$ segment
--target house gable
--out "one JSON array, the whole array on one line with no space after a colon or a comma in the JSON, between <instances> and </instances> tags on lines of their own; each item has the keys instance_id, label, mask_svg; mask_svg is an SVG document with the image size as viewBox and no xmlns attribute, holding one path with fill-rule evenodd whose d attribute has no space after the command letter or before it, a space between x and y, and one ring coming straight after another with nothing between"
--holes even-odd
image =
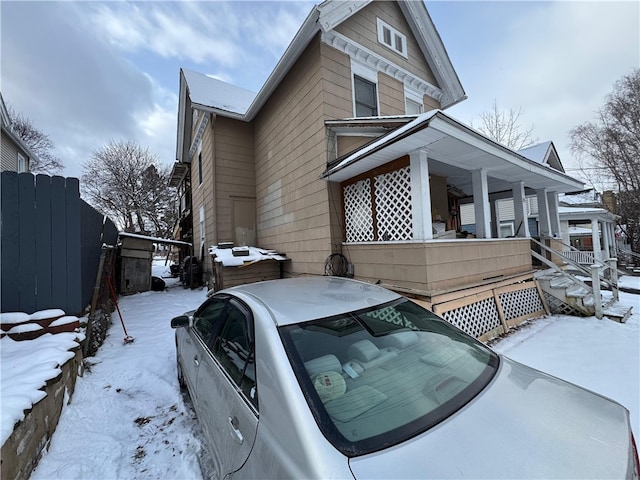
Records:
<instances>
[{"instance_id":1,"label":"house gable","mask_svg":"<svg viewBox=\"0 0 640 480\"><path fill-rule=\"evenodd\" d=\"M422 80L411 72L388 61L378 62L377 69L392 77L399 79L411 79L412 89L429 91L429 97L436 99L438 104L428 99L424 102L434 108L446 108L465 99L466 96L445 49L423 2L408 1L396 2L347 2L335 0L328 0L314 7L245 114L244 119L248 122L255 117L319 31L322 33L322 42L346 52L356 46L361 55L368 55L369 49L362 48L347 36L341 34L337 30L343 22L348 22L352 17L357 16L372 3L379 3L395 9L398 3L412 34L408 37L415 37L411 42L415 40L429 66L436 84ZM415 45L409 49L415 50Z\"/></svg>"},{"instance_id":2,"label":"house gable","mask_svg":"<svg viewBox=\"0 0 640 480\"><path fill-rule=\"evenodd\" d=\"M550 167L561 172L566 173L560 160L556 149L552 141L547 141L524 148L518 151L518 153L531 160Z\"/></svg>"},{"instance_id":3,"label":"house gable","mask_svg":"<svg viewBox=\"0 0 640 480\"><path fill-rule=\"evenodd\" d=\"M339 25L335 27L334 31L352 40L368 50L386 59L390 62L439 89L440 87L428 64L416 40L402 11L396 2L372 2ZM406 37L406 57L392 50L387 46L379 41L378 24L379 19Z\"/></svg>"}]
</instances>

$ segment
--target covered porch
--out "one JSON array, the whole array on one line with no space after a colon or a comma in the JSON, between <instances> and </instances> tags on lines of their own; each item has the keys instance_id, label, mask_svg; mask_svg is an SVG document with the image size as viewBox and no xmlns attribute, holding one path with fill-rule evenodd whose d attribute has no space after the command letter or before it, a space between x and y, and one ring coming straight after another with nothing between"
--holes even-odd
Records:
<instances>
[{"instance_id":1,"label":"covered porch","mask_svg":"<svg viewBox=\"0 0 640 480\"><path fill-rule=\"evenodd\" d=\"M525 199L527 195L536 195L539 207L539 235L559 238L561 231L557 193L581 190L583 185L560 170L531 160L491 140L438 110L419 115L388 118L334 120L325 122L335 139L337 158L330 159L322 178L338 186L341 194L336 210L342 210L342 252L351 264L354 276L360 279L422 292L428 296L520 275L533 270ZM513 238L498 238L493 199L511 197L514 201L515 223L519 226ZM460 205L472 201L476 224L474 234L462 231L459 219Z\"/></svg>"},{"instance_id":2,"label":"covered porch","mask_svg":"<svg viewBox=\"0 0 640 480\"><path fill-rule=\"evenodd\" d=\"M607 259L617 257L615 232L616 224L620 217L602 208L566 207L560 207L559 214L561 225L561 235L563 243L563 254L578 263L588 265L599 262L603 262Z\"/></svg>"}]
</instances>

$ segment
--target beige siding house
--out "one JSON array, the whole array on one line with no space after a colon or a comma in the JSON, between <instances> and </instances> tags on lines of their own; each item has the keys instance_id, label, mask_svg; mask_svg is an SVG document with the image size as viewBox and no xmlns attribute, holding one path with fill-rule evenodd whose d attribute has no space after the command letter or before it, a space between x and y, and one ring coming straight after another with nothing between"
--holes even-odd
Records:
<instances>
[{"instance_id":1,"label":"beige siding house","mask_svg":"<svg viewBox=\"0 0 640 480\"><path fill-rule=\"evenodd\" d=\"M180 70L177 157L171 184L180 187L183 208L175 236L192 243L204 262L205 271L212 272L207 247L226 241L285 252L290 261L284 265L284 276L337 273L419 294L429 303L436 295L498 279L514 278L533 270L527 229L514 238L502 239L492 234L490 211L495 198L513 197L515 221L525 218L525 196L535 194L541 209L540 230L551 235L559 227L557 193L581 190L583 185L552 165L538 163L492 141L446 114L444 110L467 97L423 2L326 1L314 7L261 90L257 94L189 70ZM476 227L472 238L462 232L459 211L461 203L473 203ZM338 254L349 271L334 272L329 258Z\"/></svg>"},{"instance_id":2,"label":"beige siding house","mask_svg":"<svg viewBox=\"0 0 640 480\"><path fill-rule=\"evenodd\" d=\"M16 133L12 127L10 118L4 101L0 92L0 116L1 120L0 137L0 171L12 171L20 173L29 172L30 160L35 157L28 147Z\"/></svg>"}]
</instances>

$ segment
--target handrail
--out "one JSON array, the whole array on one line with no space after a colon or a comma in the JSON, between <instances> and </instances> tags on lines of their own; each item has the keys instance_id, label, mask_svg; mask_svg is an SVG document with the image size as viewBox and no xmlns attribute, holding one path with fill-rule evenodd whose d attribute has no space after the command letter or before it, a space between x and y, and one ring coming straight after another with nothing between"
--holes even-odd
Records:
<instances>
[{"instance_id":1,"label":"handrail","mask_svg":"<svg viewBox=\"0 0 640 480\"><path fill-rule=\"evenodd\" d=\"M638 264L640 264L640 254L636 253L631 250L624 250L617 246L616 247L616 253L620 256L629 256L635 260L637 260Z\"/></svg>"},{"instance_id":2,"label":"handrail","mask_svg":"<svg viewBox=\"0 0 640 480\"><path fill-rule=\"evenodd\" d=\"M607 260L604 265L593 264L588 271L583 266L555 250L532 238L530 240L541 248L541 251L545 251L562 258L564 262L572 265L587 276L591 278L592 286L590 287L572 275L568 274L552 261L532 249L531 252L532 256L559 272L576 284L584 288L593 295L596 318L600 319L604 317L601 290L601 282L610 287L613 295L612 301L617 301L619 297L617 259L613 258ZM604 277L603 272L610 269L611 280Z\"/></svg>"},{"instance_id":3,"label":"handrail","mask_svg":"<svg viewBox=\"0 0 640 480\"><path fill-rule=\"evenodd\" d=\"M592 277L592 268L587 268L575 261L559 252L558 251L547 246L531 237L531 241L545 251L557 256L561 258L566 263L575 268L587 277ZM604 272L611 268L613 277L613 269L616 269L615 276L617 279L617 268L602 262L593 262L598 268L599 274L597 278L612 290L617 290L617 280L615 283L604 276ZM562 244L559 240L558 242Z\"/></svg>"},{"instance_id":4,"label":"handrail","mask_svg":"<svg viewBox=\"0 0 640 480\"><path fill-rule=\"evenodd\" d=\"M594 290L579 279L572 275L566 275L566 272L564 271L553 262L549 260L545 257L532 250L531 253L534 258L536 258L546 265L560 273L565 274L568 279L573 282L577 285L585 289L590 292Z\"/></svg>"}]
</instances>

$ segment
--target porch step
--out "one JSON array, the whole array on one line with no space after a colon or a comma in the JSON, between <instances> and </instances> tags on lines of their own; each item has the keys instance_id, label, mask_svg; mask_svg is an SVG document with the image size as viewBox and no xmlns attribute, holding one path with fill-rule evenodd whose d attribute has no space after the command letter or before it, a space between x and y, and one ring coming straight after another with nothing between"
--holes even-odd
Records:
<instances>
[{"instance_id":1,"label":"porch step","mask_svg":"<svg viewBox=\"0 0 640 480\"><path fill-rule=\"evenodd\" d=\"M625 323L629 317L632 313L632 307L622 305L618 302L612 302L603 309L604 316L609 319L615 321L619 323Z\"/></svg>"},{"instance_id":2,"label":"porch step","mask_svg":"<svg viewBox=\"0 0 640 480\"><path fill-rule=\"evenodd\" d=\"M573 284L575 283L571 283L565 288L565 293L567 297L580 298L584 298L590 295L592 293L588 290L580 285Z\"/></svg>"}]
</instances>

